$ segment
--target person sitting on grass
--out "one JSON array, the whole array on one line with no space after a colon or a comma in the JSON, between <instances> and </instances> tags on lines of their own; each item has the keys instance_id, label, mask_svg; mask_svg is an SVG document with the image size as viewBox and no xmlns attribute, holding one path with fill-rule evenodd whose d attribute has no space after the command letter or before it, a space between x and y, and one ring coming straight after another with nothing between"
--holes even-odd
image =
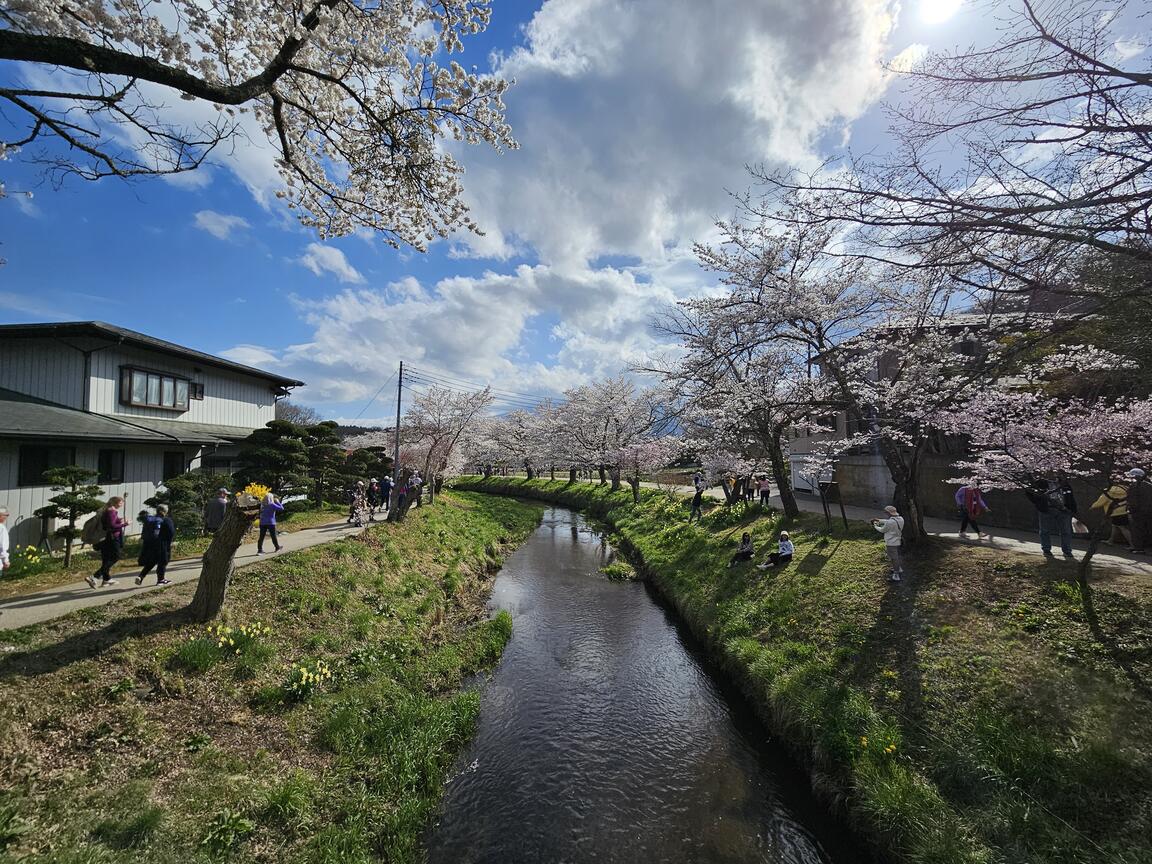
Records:
<instances>
[{"instance_id":1,"label":"person sitting on grass","mask_svg":"<svg viewBox=\"0 0 1152 864\"><path fill-rule=\"evenodd\" d=\"M742 536L737 552L733 556L728 566L731 567L739 562L752 560L754 552L754 548L750 534L745 532Z\"/></svg>"},{"instance_id":2,"label":"person sitting on grass","mask_svg":"<svg viewBox=\"0 0 1152 864\"><path fill-rule=\"evenodd\" d=\"M763 564L759 565L759 569L766 569L786 566L792 559L794 552L794 546L787 531L781 531L779 535L778 546L777 551L769 553L769 560Z\"/></svg>"}]
</instances>

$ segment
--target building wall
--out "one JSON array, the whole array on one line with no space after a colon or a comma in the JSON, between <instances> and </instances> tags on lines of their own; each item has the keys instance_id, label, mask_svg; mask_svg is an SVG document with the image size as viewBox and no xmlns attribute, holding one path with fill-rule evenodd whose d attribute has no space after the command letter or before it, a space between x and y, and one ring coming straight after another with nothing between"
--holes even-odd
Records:
<instances>
[{"instance_id":1,"label":"building wall","mask_svg":"<svg viewBox=\"0 0 1152 864\"><path fill-rule=\"evenodd\" d=\"M84 408L84 358L82 352L54 340L33 340L12 339L0 341L0 387L79 409Z\"/></svg>"},{"instance_id":2,"label":"building wall","mask_svg":"<svg viewBox=\"0 0 1152 864\"><path fill-rule=\"evenodd\" d=\"M275 417L275 400L271 381L200 365L193 361L138 349L116 347L92 356L90 410L99 413L252 428L259 428ZM120 368L127 365L179 376L204 385L204 400L190 400L188 411L180 412L162 409L120 405Z\"/></svg>"},{"instance_id":3,"label":"building wall","mask_svg":"<svg viewBox=\"0 0 1152 864\"><path fill-rule=\"evenodd\" d=\"M199 448L189 447L119 444L115 442L75 442L76 464L96 470L99 449L120 449L125 450L124 482L102 485L106 497L119 496L127 498L127 512L131 518L144 507L144 501L154 494L162 476L164 452L182 450L189 464L200 456ZM54 493L49 486L18 487L19 448L21 444L40 443L13 439L0 439L0 503L11 511L8 523L13 542L21 545L37 543L40 535L40 520L33 516L35 510L45 505ZM138 533L139 527L134 521L128 533ZM66 442L59 442L66 446L73 446ZM52 547L57 548L57 540Z\"/></svg>"},{"instance_id":4,"label":"building wall","mask_svg":"<svg viewBox=\"0 0 1152 864\"><path fill-rule=\"evenodd\" d=\"M271 382L261 378L204 365L157 352L125 347L94 339L0 339L0 387L61 404L98 413L243 427L257 429L276 417L276 401ZM134 366L181 377L204 385L204 398L190 400L187 411L168 411L162 408L143 408L120 404L120 366ZM85 351L89 351L88 358L89 385L85 390Z\"/></svg>"}]
</instances>

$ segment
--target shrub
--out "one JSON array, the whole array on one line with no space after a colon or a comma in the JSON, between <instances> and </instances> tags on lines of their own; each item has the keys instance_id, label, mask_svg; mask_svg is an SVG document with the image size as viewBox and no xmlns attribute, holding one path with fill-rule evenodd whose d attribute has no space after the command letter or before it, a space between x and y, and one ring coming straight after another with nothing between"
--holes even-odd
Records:
<instances>
[{"instance_id":1,"label":"shrub","mask_svg":"<svg viewBox=\"0 0 1152 864\"><path fill-rule=\"evenodd\" d=\"M3 575L7 578L20 578L46 571L53 566L54 560L49 554L42 553L33 545L15 546L10 555L10 565Z\"/></svg>"},{"instance_id":2,"label":"shrub","mask_svg":"<svg viewBox=\"0 0 1152 864\"><path fill-rule=\"evenodd\" d=\"M202 636L191 638L176 649L169 661L170 667L194 673L203 673L223 659L224 655L223 651L214 638Z\"/></svg>"},{"instance_id":3,"label":"shrub","mask_svg":"<svg viewBox=\"0 0 1152 864\"><path fill-rule=\"evenodd\" d=\"M624 561L615 561L600 568L600 573L609 579L615 581L627 581L637 579L637 574L635 570L631 565Z\"/></svg>"}]
</instances>

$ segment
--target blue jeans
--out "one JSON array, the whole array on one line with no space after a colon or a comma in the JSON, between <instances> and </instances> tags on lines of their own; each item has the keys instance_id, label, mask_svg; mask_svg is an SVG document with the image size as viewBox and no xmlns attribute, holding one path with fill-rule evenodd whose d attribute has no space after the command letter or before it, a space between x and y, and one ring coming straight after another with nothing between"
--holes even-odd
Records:
<instances>
[{"instance_id":1,"label":"blue jeans","mask_svg":"<svg viewBox=\"0 0 1152 864\"><path fill-rule=\"evenodd\" d=\"M1039 513L1039 539L1044 554L1051 554L1052 540L1051 536L1054 532L1059 534L1061 548L1065 557L1072 557L1072 551L1071 542L1073 534L1072 529L1072 514L1068 512L1051 512L1047 513Z\"/></svg>"}]
</instances>

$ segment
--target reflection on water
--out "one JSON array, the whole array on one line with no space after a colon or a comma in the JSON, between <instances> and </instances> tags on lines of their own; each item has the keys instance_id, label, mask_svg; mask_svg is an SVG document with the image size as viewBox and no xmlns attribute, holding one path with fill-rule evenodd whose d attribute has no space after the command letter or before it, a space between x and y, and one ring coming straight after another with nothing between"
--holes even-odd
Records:
<instances>
[{"instance_id":1,"label":"reflection on water","mask_svg":"<svg viewBox=\"0 0 1152 864\"><path fill-rule=\"evenodd\" d=\"M801 791L803 784L764 742L765 734L743 703L712 678L702 659L643 584L610 582L596 573L614 554L604 539L577 514L553 508L535 534L507 562L496 582L491 605L511 611L515 629L496 674L484 691L478 732L447 788L441 818L428 834L430 860L439 864L623 862L809 862L848 861L846 840Z\"/></svg>"}]
</instances>

